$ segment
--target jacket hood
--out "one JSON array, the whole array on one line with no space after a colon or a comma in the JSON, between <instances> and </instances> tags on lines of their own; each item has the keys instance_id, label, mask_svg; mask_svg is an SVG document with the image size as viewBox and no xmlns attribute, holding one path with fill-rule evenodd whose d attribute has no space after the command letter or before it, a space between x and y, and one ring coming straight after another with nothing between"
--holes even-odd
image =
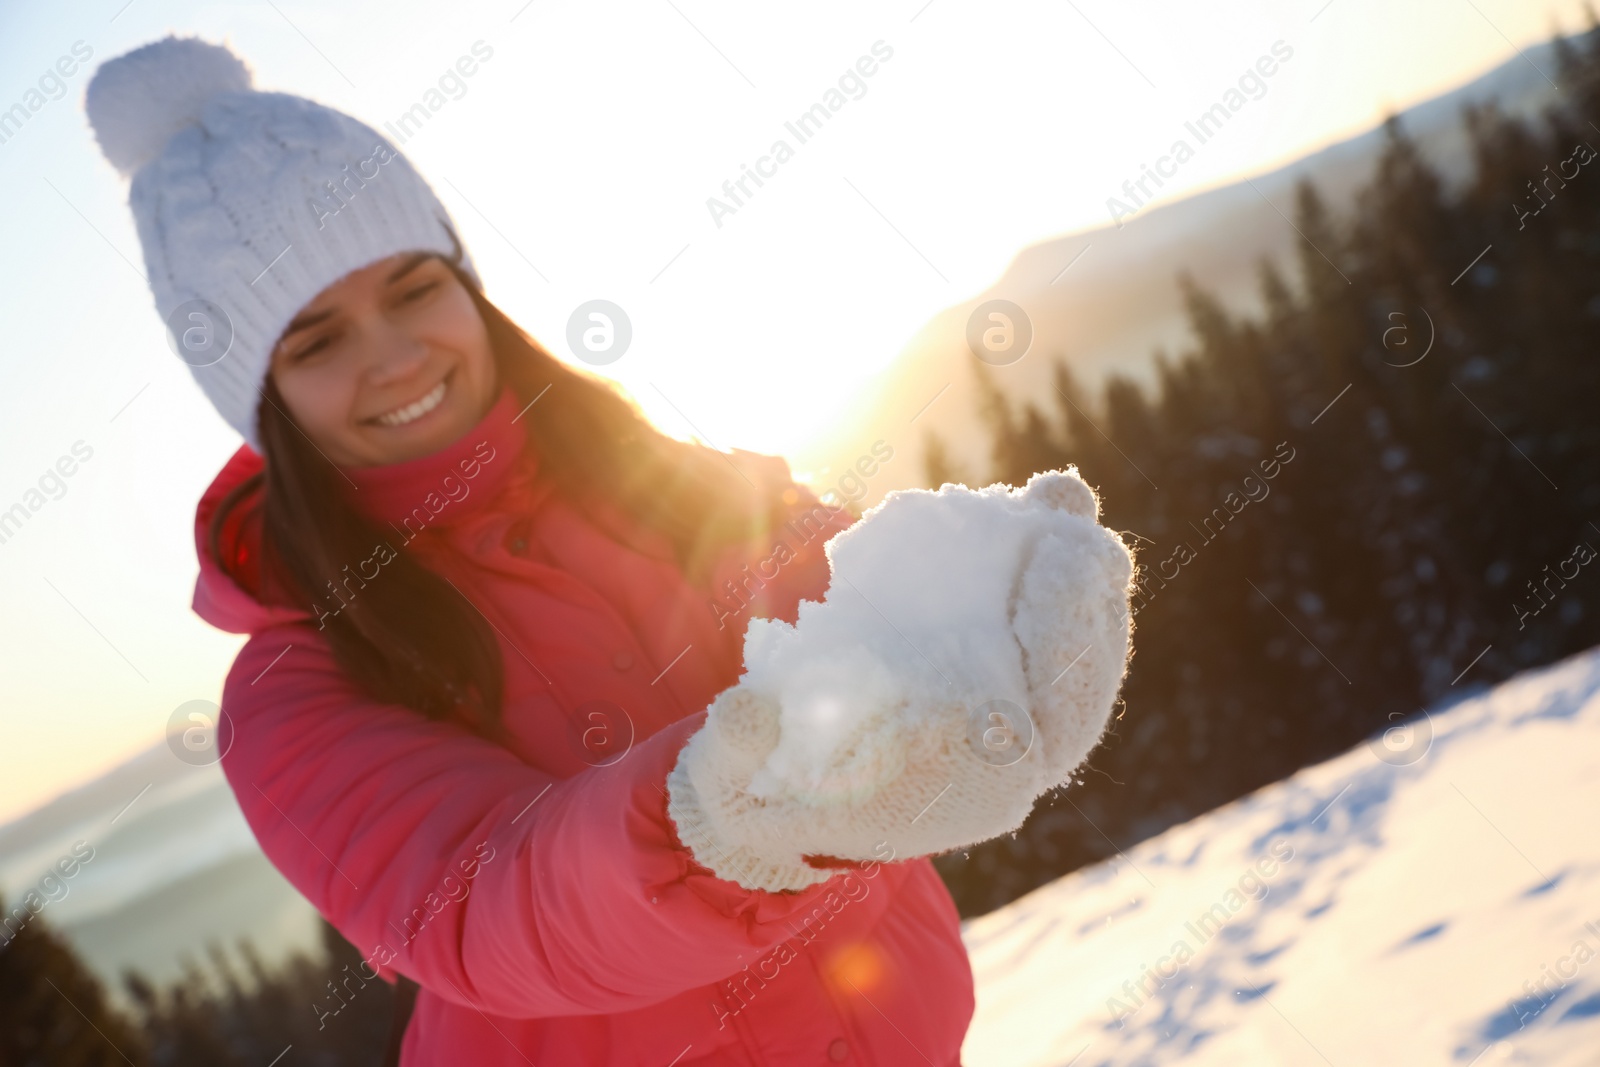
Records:
<instances>
[{"instance_id":1,"label":"jacket hood","mask_svg":"<svg viewBox=\"0 0 1600 1067\"><path fill-rule=\"evenodd\" d=\"M225 499L262 471L265 460L247 444L242 445L220 470L202 496L196 510L194 532L199 569L191 606L198 616L225 632L251 634L277 623L310 618L310 612L282 599L263 595L261 516L263 485L260 481L231 509L219 534L217 553L211 551L209 532L212 518Z\"/></svg>"},{"instance_id":2,"label":"jacket hood","mask_svg":"<svg viewBox=\"0 0 1600 1067\"><path fill-rule=\"evenodd\" d=\"M515 394L507 385L476 426L437 452L403 462L373 467L340 468L349 502L377 523L392 525L403 540L410 538L413 526L447 526L471 516L487 503L519 464L530 475L536 467L527 443L526 427L516 425L519 405ZM205 621L225 632L251 634L275 624L315 618L292 592L290 584L265 556L262 519L264 457L244 443L219 471L197 504L194 531L199 570L191 607ZM244 493L224 517L215 553L209 544L212 518L229 496L237 491Z\"/></svg>"}]
</instances>

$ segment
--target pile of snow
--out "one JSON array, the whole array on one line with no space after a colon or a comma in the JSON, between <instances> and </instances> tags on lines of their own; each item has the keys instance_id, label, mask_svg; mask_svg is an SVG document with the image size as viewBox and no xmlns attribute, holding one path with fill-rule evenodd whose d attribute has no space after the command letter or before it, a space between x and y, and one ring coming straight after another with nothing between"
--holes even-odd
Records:
<instances>
[{"instance_id":1,"label":"pile of snow","mask_svg":"<svg viewBox=\"0 0 1600 1067\"><path fill-rule=\"evenodd\" d=\"M978 982L978 1010L963 1051L967 1067L1105 1067L1140 1064L1408 1065L1592 1065L1600 1063L1600 661L1599 649L1515 678L1163 834L1095 867L1073 873L963 927Z\"/></svg>"}]
</instances>

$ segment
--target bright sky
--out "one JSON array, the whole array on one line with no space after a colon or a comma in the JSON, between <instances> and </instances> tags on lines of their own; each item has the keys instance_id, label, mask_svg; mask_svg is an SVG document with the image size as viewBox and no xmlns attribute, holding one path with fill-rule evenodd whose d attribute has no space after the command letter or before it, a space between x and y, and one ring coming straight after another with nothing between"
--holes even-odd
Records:
<instances>
[{"instance_id":1,"label":"bright sky","mask_svg":"<svg viewBox=\"0 0 1600 1067\"><path fill-rule=\"evenodd\" d=\"M467 4L97 0L92 4L9 4L0 15L0 111L15 103L79 41L94 57L0 149L0 202L5 204L0 302L8 342L0 355L0 511L15 503L78 442L93 455L0 551L0 673L5 695L0 820L22 812L161 738L172 709L193 698L214 699L241 639L214 631L191 613L194 502L238 443L168 348L147 287L123 184L100 156L80 107L92 66L173 30L226 41L254 68L257 87L308 95L378 126L398 118L480 41L493 55L403 148L452 212L494 299L560 354L572 309L593 298L618 303L633 321L632 347L607 368L670 434L791 456L817 434L933 314L984 289L1022 245L1110 220L1105 203L1280 40L1293 51L1254 100L1161 190L1167 200L1286 162L1469 79L1561 27L1581 28L1580 0L1294 0L1163 0L982 4L959 0L774 5L655 0L605 5L514 0ZM803 144L783 126L823 98L876 43L880 62L820 132ZM715 220L706 202L783 138L794 151L735 212Z\"/></svg>"}]
</instances>

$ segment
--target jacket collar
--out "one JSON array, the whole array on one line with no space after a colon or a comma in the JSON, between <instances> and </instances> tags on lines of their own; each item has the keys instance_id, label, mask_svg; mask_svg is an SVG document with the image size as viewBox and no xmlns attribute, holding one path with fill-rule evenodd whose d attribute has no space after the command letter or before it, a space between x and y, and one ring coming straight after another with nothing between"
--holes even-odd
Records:
<instances>
[{"instance_id":1,"label":"jacket collar","mask_svg":"<svg viewBox=\"0 0 1600 1067\"><path fill-rule=\"evenodd\" d=\"M517 421L522 407L508 387L476 426L442 451L400 464L346 470L357 490L341 480L348 499L361 501L359 507L378 522L394 522L410 538L425 517L428 525L452 523L482 511L511 480L517 467L530 478L538 466L536 453L525 446L525 427ZM210 550L209 533L212 517L228 496L263 470L264 458L248 444L241 444L208 486L197 506L193 531L199 566L191 607L201 618L227 633L254 633L274 623L310 617L264 562L261 524L262 489L259 484L231 509L220 532L217 556Z\"/></svg>"},{"instance_id":2,"label":"jacket collar","mask_svg":"<svg viewBox=\"0 0 1600 1067\"><path fill-rule=\"evenodd\" d=\"M428 525L450 526L471 516L496 497L520 462L527 477L535 472L538 459L527 446L527 424L518 423L522 406L508 384L478 423L454 442L433 453L395 464L341 469L347 481L342 485L350 505L374 521L390 524L410 534Z\"/></svg>"}]
</instances>

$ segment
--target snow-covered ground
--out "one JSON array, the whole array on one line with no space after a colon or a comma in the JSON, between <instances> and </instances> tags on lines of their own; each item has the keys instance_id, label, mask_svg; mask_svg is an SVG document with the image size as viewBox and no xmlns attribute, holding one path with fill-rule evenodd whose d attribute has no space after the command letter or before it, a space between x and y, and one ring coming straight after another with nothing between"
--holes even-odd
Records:
<instances>
[{"instance_id":1,"label":"snow-covered ground","mask_svg":"<svg viewBox=\"0 0 1600 1067\"><path fill-rule=\"evenodd\" d=\"M963 1050L967 1067L1092 1067L1141 1064L1294 1065L1600 1065L1600 648L1419 716L1398 730L1068 876L963 926L978 981L977 1014Z\"/></svg>"},{"instance_id":2,"label":"snow-covered ground","mask_svg":"<svg viewBox=\"0 0 1600 1067\"><path fill-rule=\"evenodd\" d=\"M1598 649L1515 679L1430 715L1431 743L1413 734L1367 744L1129 849L1126 856L1074 873L964 927L978 982L978 1011L963 1052L967 1067L1093 1067L1129 1064L1324 1065L1600 1065L1600 654ZM130 962L171 978L181 952L202 956L204 941L250 934L269 957L316 944L311 910L260 856L217 769L181 767L162 746L0 831L0 880L13 900L78 839L96 851L67 883L69 894L43 910L109 981Z\"/></svg>"}]
</instances>

